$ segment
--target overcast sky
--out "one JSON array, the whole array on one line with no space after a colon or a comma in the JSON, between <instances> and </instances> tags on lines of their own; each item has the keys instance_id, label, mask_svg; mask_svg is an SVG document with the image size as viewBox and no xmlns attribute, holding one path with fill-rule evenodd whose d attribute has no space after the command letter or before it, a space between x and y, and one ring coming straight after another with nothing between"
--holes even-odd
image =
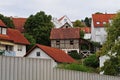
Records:
<instances>
[{"instance_id":1,"label":"overcast sky","mask_svg":"<svg viewBox=\"0 0 120 80\"><path fill-rule=\"evenodd\" d=\"M91 17L92 14L96 12L101 12L106 13L104 12L110 13L114 13L118 11L119 9L120 11L120 0L0 0L0 13L6 16L14 16L23 17L27 17L32 14L34 14L40 11L44 11L45 13L53 16L54 17L59 18L65 15L67 15L70 19L71 20L84 19L87 15L87 17Z\"/></svg>"}]
</instances>

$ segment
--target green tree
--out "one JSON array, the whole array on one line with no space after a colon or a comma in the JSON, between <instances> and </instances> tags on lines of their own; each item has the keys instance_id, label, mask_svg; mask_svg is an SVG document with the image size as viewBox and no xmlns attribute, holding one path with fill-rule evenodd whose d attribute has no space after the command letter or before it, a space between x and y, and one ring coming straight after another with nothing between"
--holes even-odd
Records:
<instances>
[{"instance_id":1,"label":"green tree","mask_svg":"<svg viewBox=\"0 0 120 80\"><path fill-rule=\"evenodd\" d=\"M84 38L85 32L82 30L80 30L80 38L84 39L82 38Z\"/></svg>"},{"instance_id":2,"label":"green tree","mask_svg":"<svg viewBox=\"0 0 120 80\"><path fill-rule=\"evenodd\" d=\"M31 48L36 44L36 42L32 35L28 34L29 33L24 33L24 35L30 43L30 45L27 45L27 51Z\"/></svg>"},{"instance_id":3,"label":"green tree","mask_svg":"<svg viewBox=\"0 0 120 80\"><path fill-rule=\"evenodd\" d=\"M50 32L53 27L53 23L51 21L51 17L52 19L51 15L47 15L42 11L39 12L34 15L31 15L27 20L24 27L25 28L25 32L28 33L28 34L33 36L33 38L37 41L35 42L41 44L46 45L50 45L50 41L49 36L50 38Z\"/></svg>"},{"instance_id":4,"label":"green tree","mask_svg":"<svg viewBox=\"0 0 120 80\"><path fill-rule=\"evenodd\" d=\"M84 24L79 20L76 20L73 24L74 27L84 27L86 25L82 25Z\"/></svg>"},{"instance_id":5,"label":"green tree","mask_svg":"<svg viewBox=\"0 0 120 80\"><path fill-rule=\"evenodd\" d=\"M1 14L0 15L0 19L4 22L7 27L14 28L14 25L12 20L8 17L6 17Z\"/></svg>"},{"instance_id":6,"label":"green tree","mask_svg":"<svg viewBox=\"0 0 120 80\"><path fill-rule=\"evenodd\" d=\"M83 63L87 66L95 68L99 67L99 60L97 56L95 55L97 54L92 54L94 55L91 55L86 58L85 59Z\"/></svg>"},{"instance_id":7,"label":"green tree","mask_svg":"<svg viewBox=\"0 0 120 80\"><path fill-rule=\"evenodd\" d=\"M120 68L119 70L120 66L120 12L117 13L117 14L113 19L112 23L107 25L107 40L104 44L99 52L96 53L99 55L103 55L107 54L110 58L110 59L106 61L108 62L105 63L103 68L102 69L104 72L104 74L115 75L116 75L120 74Z\"/></svg>"},{"instance_id":8,"label":"green tree","mask_svg":"<svg viewBox=\"0 0 120 80\"><path fill-rule=\"evenodd\" d=\"M84 23L87 25L85 26L91 27L91 18L86 17L84 21Z\"/></svg>"}]
</instances>

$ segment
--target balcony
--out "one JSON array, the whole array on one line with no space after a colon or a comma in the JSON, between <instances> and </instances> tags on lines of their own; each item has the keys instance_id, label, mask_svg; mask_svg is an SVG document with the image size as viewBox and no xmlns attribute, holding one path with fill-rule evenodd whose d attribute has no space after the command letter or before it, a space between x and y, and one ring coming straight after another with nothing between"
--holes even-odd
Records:
<instances>
[{"instance_id":1,"label":"balcony","mask_svg":"<svg viewBox=\"0 0 120 80\"><path fill-rule=\"evenodd\" d=\"M16 56L16 53L13 51L1 50L0 51L0 55L9 56Z\"/></svg>"}]
</instances>

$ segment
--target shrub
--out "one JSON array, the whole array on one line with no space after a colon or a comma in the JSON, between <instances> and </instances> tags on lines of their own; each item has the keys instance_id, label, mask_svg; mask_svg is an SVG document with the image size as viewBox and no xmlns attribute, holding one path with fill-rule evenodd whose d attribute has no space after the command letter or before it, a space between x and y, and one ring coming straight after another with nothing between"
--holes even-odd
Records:
<instances>
[{"instance_id":1,"label":"shrub","mask_svg":"<svg viewBox=\"0 0 120 80\"><path fill-rule=\"evenodd\" d=\"M77 59L81 59L82 58L82 54L80 54L76 51L71 51L69 54L72 58Z\"/></svg>"},{"instance_id":2,"label":"shrub","mask_svg":"<svg viewBox=\"0 0 120 80\"><path fill-rule=\"evenodd\" d=\"M90 57L85 58L84 62L83 60L84 65L95 68L99 67L99 60L97 56L95 55L97 54L93 54L89 56Z\"/></svg>"}]
</instances>

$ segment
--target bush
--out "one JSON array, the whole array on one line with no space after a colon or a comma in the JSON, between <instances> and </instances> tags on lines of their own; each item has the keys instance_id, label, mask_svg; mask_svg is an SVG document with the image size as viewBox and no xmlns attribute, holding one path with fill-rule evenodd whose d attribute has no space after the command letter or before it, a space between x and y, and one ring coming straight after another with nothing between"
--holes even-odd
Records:
<instances>
[{"instance_id":1,"label":"bush","mask_svg":"<svg viewBox=\"0 0 120 80\"><path fill-rule=\"evenodd\" d=\"M71 51L69 54L72 58L77 59L81 59L82 58L82 54L80 54L76 51Z\"/></svg>"},{"instance_id":2,"label":"bush","mask_svg":"<svg viewBox=\"0 0 120 80\"><path fill-rule=\"evenodd\" d=\"M95 68L99 67L99 60L97 56L95 55L97 54L93 54L93 55L88 56L90 57L85 58L84 62L83 60L84 65Z\"/></svg>"}]
</instances>

